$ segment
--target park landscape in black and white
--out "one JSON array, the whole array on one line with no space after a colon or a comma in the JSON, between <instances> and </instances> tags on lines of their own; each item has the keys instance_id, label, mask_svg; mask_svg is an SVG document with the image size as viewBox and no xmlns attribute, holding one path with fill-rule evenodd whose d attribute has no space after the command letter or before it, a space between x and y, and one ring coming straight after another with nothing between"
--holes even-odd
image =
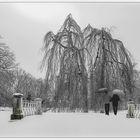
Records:
<instances>
[{"instance_id":1,"label":"park landscape in black and white","mask_svg":"<svg viewBox=\"0 0 140 140\"><path fill-rule=\"evenodd\" d=\"M140 26L139 28L140 19L139 15L140 9L140 3L79 3L58 3L36 2L4 3L0 3L0 69L0 137L139 137L140 121L140 77L139 34Z\"/></svg>"}]
</instances>

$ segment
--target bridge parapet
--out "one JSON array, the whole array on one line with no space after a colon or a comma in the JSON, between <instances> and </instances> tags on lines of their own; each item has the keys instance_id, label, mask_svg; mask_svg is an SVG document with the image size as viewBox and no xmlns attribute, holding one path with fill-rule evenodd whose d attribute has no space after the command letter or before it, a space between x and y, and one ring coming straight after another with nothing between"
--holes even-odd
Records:
<instances>
[{"instance_id":1,"label":"bridge parapet","mask_svg":"<svg viewBox=\"0 0 140 140\"><path fill-rule=\"evenodd\" d=\"M23 100L23 94L19 93L14 93L13 96L13 111L11 115L11 120L20 119L21 119L26 116L33 115L41 115L42 113L42 100L41 98L37 98L34 100L33 101Z\"/></svg>"}]
</instances>

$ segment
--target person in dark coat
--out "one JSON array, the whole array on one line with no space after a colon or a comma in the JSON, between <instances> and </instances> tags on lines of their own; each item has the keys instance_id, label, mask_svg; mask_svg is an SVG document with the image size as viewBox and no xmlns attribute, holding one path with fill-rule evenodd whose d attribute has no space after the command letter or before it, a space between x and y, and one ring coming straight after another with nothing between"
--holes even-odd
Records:
<instances>
[{"instance_id":1,"label":"person in dark coat","mask_svg":"<svg viewBox=\"0 0 140 140\"><path fill-rule=\"evenodd\" d=\"M105 113L107 115L109 115L110 105L110 97L108 91L105 91L104 101Z\"/></svg>"},{"instance_id":2,"label":"person in dark coat","mask_svg":"<svg viewBox=\"0 0 140 140\"><path fill-rule=\"evenodd\" d=\"M32 99L31 94L29 92L28 95L26 99L27 100L30 102Z\"/></svg>"},{"instance_id":3,"label":"person in dark coat","mask_svg":"<svg viewBox=\"0 0 140 140\"><path fill-rule=\"evenodd\" d=\"M113 110L115 115L117 115L118 105L119 100L120 102L120 98L117 94L113 94L113 95L110 100L111 103L112 101Z\"/></svg>"}]
</instances>

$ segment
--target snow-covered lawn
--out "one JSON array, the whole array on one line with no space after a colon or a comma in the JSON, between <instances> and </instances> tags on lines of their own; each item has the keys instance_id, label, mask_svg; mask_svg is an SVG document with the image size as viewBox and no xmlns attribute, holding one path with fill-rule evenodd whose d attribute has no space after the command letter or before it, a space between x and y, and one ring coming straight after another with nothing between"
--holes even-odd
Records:
<instances>
[{"instance_id":1,"label":"snow-covered lawn","mask_svg":"<svg viewBox=\"0 0 140 140\"><path fill-rule=\"evenodd\" d=\"M10 119L11 111L6 110L8 111L0 111L0 137L140 137L140 120L138 119L130 119L126 118L126 111L121 112L120 111L116 117L112 112L109 116L99 113L57 113L47 112L42 114L44 115L39 115L29 116L17 121L10 121Z\"/></svg>"}]
</instances>

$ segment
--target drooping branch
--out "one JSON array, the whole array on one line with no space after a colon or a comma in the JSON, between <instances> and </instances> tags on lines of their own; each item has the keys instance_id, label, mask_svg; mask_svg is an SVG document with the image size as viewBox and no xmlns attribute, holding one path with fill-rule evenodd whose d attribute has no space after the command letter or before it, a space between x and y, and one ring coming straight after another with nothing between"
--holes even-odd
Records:
<instances>
[{"instance_id":1,"label":"drooping branch","mask_svg":"<svg viewBox=\"0 0 140 140\"><path fill-rule=\"evenodd\" d=\"M89 24L82 32L79 26L73 18L69 15L62 26L59 31L56 35L51 32L47 33L44 39L45 44L43 49L44 53L44 57L42 63L42 67L46 67L46 79L47 85L49 84L51 88L52 92L54 92L54 99L57 99L56 103L56 107L63 108L67 107L71 109L81 108L85 112L87 112L88 105L88 101L87 97L89 93L94 93L100 88L107 87L110 91L114 88L120 88L120 89L124 88L132 93L133 69L130 53L124 47L122 42L118 40L112 38L111 34L103 27L101 30L93 28ZM90 84L92 88L88 89L88 84Z\"/></svg>"}]
</instances>

